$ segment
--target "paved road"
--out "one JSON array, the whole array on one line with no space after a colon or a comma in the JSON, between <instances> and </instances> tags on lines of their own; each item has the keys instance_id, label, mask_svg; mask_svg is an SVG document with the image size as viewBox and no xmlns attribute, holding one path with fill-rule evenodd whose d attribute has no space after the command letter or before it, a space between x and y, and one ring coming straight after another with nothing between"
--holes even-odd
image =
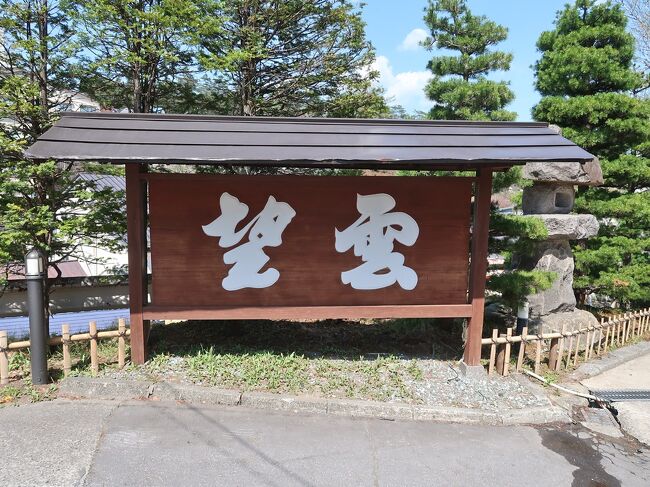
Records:
<instances>
[{"instance_id":1,"label":"paved road","mask_svg":"<svg viewBox=\"0 0 650 487\"><path fill-rule=\"evenodd\" d=\"M637 449L639 445L629 440L598 436L578 427L501 427L373 420L283 414L242 408L198 407L174 403L73 401L58 400L53 402L0 409L0 485L60 485L109 486L132 485L147 486L170 485L367 486L484 486L488 485L585 486L650 486L650 452Z\"/></svg>"},{"instance_id":2,"label":"paved road","mask_svg":"<svg viewBox=\"0 0 650 487\"><path fill-rule=\"evenodd\" d=\"M591 390L633 389L650 391L650 354L646 354L600 374L581 382ZM624 430L646 444L650 446L650 401L628 401L616 402L612 405L618 410L618 418Z\"/></svg>"}]
</instances>

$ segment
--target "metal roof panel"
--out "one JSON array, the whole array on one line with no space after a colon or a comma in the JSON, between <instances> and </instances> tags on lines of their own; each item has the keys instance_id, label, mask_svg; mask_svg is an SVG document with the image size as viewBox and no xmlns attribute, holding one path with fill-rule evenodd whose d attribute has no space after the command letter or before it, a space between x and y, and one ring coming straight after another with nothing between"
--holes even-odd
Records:
<instances>
[{"instance_id":1,"label":"metal roof panel","mask_svg":"<svg viewBox=\"0 0 650 487\"><path fill-rule=\"evenodd\" d=\"M424 167L450 164L477 167L483 164L511 165L534 161L586 162L593 159L592 155L558 134L544 123L343 119L197 116L159 114L67 113L26 151L26 156L35 159L90 160L121 163L126 162L197 163L318 167Z\"/></svg>"}]
</instances>

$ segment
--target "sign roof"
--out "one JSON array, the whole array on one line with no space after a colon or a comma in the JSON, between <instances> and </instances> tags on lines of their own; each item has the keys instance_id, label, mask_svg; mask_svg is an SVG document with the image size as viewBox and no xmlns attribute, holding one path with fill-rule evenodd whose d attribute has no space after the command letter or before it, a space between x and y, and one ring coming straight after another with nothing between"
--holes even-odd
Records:
<instances>
[{"instance_id":1,"label":"sign roof","mask_svg":"<svg viewBox=\"0 0 650 487\"><path fill-rule=\"evenodd\" d=\"M156 114L93 113L66 113L25 152L26 157L34 159L87 160L121 163L172 163L304 167L342 167L398 169L428 169L432 168L473 169L487 166L504 167L532 162L587 162L595 157L560 135L546 123L522 122L425 121L395 120L208 116Z\"/></svg>"}]
</instances>

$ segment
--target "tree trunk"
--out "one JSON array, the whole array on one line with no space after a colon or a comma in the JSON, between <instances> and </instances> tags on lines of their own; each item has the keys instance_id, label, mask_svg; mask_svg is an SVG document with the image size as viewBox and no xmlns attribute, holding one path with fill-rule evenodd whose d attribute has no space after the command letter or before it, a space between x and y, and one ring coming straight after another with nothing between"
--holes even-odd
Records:
<instances>
[{"instance_id":1,"label":"tree trunk","mask_svg":"<svg viewBox=\"0 0 650 487\"><path fill-rule=\"evenodd\" d=\"M47 0L43 0L38 13L39 48L40 60L38 78L40 102L40 109L43 120L47 119L49 103L48 96L48 62L49 58L48 41L48 26L49 6Z\"/></svg>"}]
</instances>

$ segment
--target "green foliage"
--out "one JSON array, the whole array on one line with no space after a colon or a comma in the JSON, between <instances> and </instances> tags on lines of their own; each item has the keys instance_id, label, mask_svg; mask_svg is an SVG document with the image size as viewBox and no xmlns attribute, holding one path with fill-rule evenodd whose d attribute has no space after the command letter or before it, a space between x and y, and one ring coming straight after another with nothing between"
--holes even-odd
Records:
<instances>
[{"instance_id":1,"label":"green foliage","mask_svg":"<svg viewBox=\"0 0 650 487\"><path fill-rule=\"evenodd\" d=\"M61 105L69 103L71 94L77 85L72 75L78 72L69 59L76 49L70 38L72 31L67 18L61 11L57 2L20 2L0 1L0 25L5 32L0 42L1 51L12 55L0 56L0 118L11 121L0 125L0 258L5 275L0 277L0 281L6 279L6 273L18 270L12 264L22 262L27 249L35 246L49 253L49 265L58 273L58 264L69 259L87 260L81 251L81 246L89 243L109 249L118 249L122 241L114 236L124 234L123 195L108 189L100 190L94 183L77 178L75 173L84 167L50 161L25 161L21 152L52 124L56 117L56 111Z\"/></svg>"},{"instance_id":2,"label":"green foliage","mask_svg":"<svg viewBox=\"0 0 650 487\"><path fill-rule=\"evenodd\" d=\"M626 16L619 3L578 0L558 13L554 30L542 34L538 42L542 57L536 66L537 88L544 96L533 112L535 119L561 125L564 135L599 157L606 183L600 188L580 189L576 201L576 211L597 215L600 223L600 237L575 245L576 268L575 289L581 298L592 292L603 293L631 306L646 306L650 301L650 293L646 291L650 273L650 195L647 191L650 179L650 101L633 96L645 86L643 76L633 70L634 37L626 31Z\"/></svg>"},{"instance_id":3,"label":"green foliage","mask_svg":"<svg viewBox=\"0 0 650 487\"><path fill-rule=\"evenodd\" d=\"M436 103L429 115L431 119L460 120L515 120L516 114L503 108L515 98L507 82L490 80L485 77L495 70L508 70L512 59L512 54L496 51L490 51L489 47L507 39L507 29L484 17L473 15L467 6L465 0L430 0L424 19L431 32L431 36L424 42L425 47L458 51L458 56L436 56L429 62L428 67L434 75L426 88L427 96Z\"/></svg>"},{"instance_id":4,"label":"green foliage","mask_svg":"<svg viewBox=\"0 0 650 487\"><path fill-rule=\"evenodd\" d=\"M516 272L506 272L490 276L489 281L489 285L490 289L500 293L503 301L515 310L522 301L524 297L528 295L537 293L550 288L557 277L557 274L553 272L531 271L525 271L521 270Z\"/></svg>"},{"instance_id":5,"label":"green foliage","mask_svg":"<svg viewBox=\"0 0 650 487\"><path fill-rule=\"evenodd\" d=\"M427 48L445 49L458 52L457 56L436 56L427 64L434 76L426 88L427 96L436 103L428 117L436 119L486 120L515 120L516 114L504 108L515 97L506 82L489 80L486 76L495 70L509 70L512 59L511 54L489 49L507 38L507 29L484 17L472 15L464 0L430 0L424 19L432 34L424 43ZM552 283L554 274L542 272L514 270L509 264L510 257L517 252L525 252L534 242L547 236L547 229L539 219L501 214L493 208L491 214L489 250L491 254L497 253L506 256L506 267L490 277L487 284L489 290L499 295L501 300L513 308L527 295L548 288ZM506 171L494 173L493 193L500 192L523 186L520 168L514 167ZM463 174L453 171L454 176ZM444 174L437 171L432 174Z\"/></svg>"},{"instance_id":6,"label":"green foliage","mask_svg":"<svg viewBox=\"0 0 650 487\"><path fill-rule=\"evenodd\" d=\"M99 101L103 106L116 108L129 107L130 111L146 113L164 109L165 101L174 99L183 85L177 83L176 78L191 71L193 63L193 54L188 40L198 27L216 29L220 22L219 17L203 17L200 7L202 3L213 3L208 1L178 0L85 0L66 2L66 13L74 20L78 39L83 49L79 57L82 64L88 66L80 85L83 91Z\"/></svg>"},{"instance_id":7,"label":"green foliage","mask_svg":"<svg viewBox=\"0 0 650 487\"><path fill-rule=\"evenodd\" d=\"M227 2L203 2L203 18L218 18L222 23L218 27L201 21L194 33L194 41L198 47L200 65L211 72L226 88L224 95L230 99L227 105L235 115L368 117L388 116L389 112L381 91L372 84L377 75L370 67L374 59L374 50L365 37L364 26L359 8L347 0L274 0L262 2L252 2L248 0L231 0Z\"/></svg>"}]
</instances>

